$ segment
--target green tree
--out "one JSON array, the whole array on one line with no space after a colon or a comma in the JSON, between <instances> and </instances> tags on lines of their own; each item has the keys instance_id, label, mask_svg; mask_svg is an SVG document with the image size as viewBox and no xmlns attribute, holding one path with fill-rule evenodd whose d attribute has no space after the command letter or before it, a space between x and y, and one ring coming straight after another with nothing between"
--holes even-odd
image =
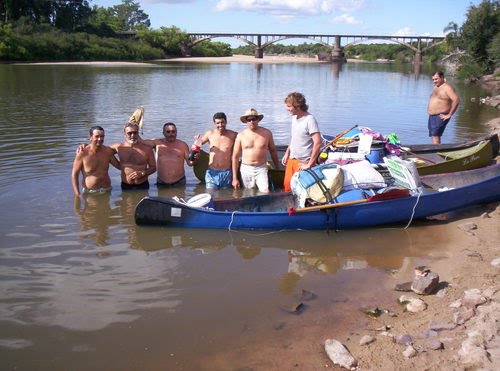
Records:
<instances>
[{"instance_id":1,"label":"green tree","mask_svg":"<svg viewBox=\"0 0 500 371\"><path fill-rule=\"evenodd\" d=\"M87 0L62 0L54 2L53 13L53 23L56 28L69 32L78 30L82 30L86 27L92 11Z\"/></svg>"},{"instance_id":2,"label":"green tree","mask_svg":"<svg viewBox=\"0 0 500 371\"><path fill-rule=\"evenodd\" d=\"M142 30L138 32L139 39L146 42L153 47L162 49L167 56L182 56L182 51L181 49L183 45L188 45L190 41L189 35L178 28L174 26L170 27L161 27L160 30Z\"/></svg>"},{"instance_id":3,"label":"green tree","mask_svg":"<svg viewBox=\"0 0 500 371\"><path fill-rule=\"evenodd\" d=\"M144 11L140 9L140 5L138 1L132 0L122 0L122 4L111 7L111 17L113 21L113 29L118 32L125 31L134 31L146 29L150 27L150 23L149 16Z\"/></svg>"},{"instance_id":4,"label":"green tree","mask_svg":"<svg viewBox=\"0 0 500 371\"><path fill-rule=\"evenodd\" d=\"M467 18L461 28L461 34L462 44L464 48L470 55L485 71L491 69L494 65L494 61L490 56L488 51L492 49L492 44L500 30L500 0L483 0L483 2L477 6L470 5L467 14Z\"/></svg>"}]
</instances>

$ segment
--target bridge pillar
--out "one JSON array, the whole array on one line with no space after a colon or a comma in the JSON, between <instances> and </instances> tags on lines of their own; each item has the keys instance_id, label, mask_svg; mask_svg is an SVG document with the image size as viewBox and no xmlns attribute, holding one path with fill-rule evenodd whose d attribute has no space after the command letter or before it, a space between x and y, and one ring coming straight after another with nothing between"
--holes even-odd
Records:
<instances>
[{"instance_id":1,"label":"bridge pillar","mask_svg":"<svg viewBox=\"0 0 500 371\"><path fill-rule=\"evenodd\" d=\"M260 59L264 58L263 57L263 49L264 48L256 46L258 47L255 47L255 51L254 54L255 58Z\"/></svg>"},{"instance_id":2,"label":"bridge pillar","mask_svg":"<svg viewBox=\"0 0 500 371\"><path fill-rule=\"evenodd\" d=\"M343 51L343 49L341 46L341 40L340 36L335 36L334 41L334 46L332 50L331 57L332 62L337 63L342 63L346 61Z\"/></svg>"},{"instance_id":3,"label":"bridge pillar","mask_svg":"<svg viewBox=\"0 0 500 371\"><path fill-rule=\"evenodd\" d=\"M255 53L254 54L255 58L260 59L264 58L263 57L263 50L261 42L261 35L258 35L257 37L257 41L255 49Z\"/></svg>"},{"instance_id":4,"label":"bridge pillar","mask_svg":"<svg viewBox=\"0 0 500 371\"><path fill-rule=\"evenodd\" d=\"M422 60L422 52L420 50L416 50L418 51L415 54L413 63L414 65L418 65L423 63Z\"/></svg>"}]
</instances>

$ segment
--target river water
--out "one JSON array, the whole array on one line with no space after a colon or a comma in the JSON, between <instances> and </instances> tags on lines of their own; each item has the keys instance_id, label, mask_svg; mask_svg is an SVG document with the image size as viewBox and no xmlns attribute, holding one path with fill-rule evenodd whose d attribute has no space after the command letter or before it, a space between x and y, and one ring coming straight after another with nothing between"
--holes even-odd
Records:
<instances>
[{"instance_id":1,"label":"river water","mask_svg":"<svg viewBox=\"0 0 500 371\"><path fill-rule=\"evenodd\" d=\"M336 232L279 232L273 233L188 230L136 227L133 218L134 206L145 194L186 197L205 191L188 168L186 187L159 191L153 185L148 192L121 192L119 171L109 169L114 188L110 195L74 199L71 188L71 168L77 144L87 141L89 127L98 124L105 128L107 145L122 140L122 125L139 105L145 108L144 138L160 137L164 121L176 122L180 138L190 144L194 135L211 129L213 112L225 111L232 130L244 129L238 118L250 106L265 115L261 125L271 129L278 145L288 142L290 120L282 100L291 91L303 92L324 133L334 134L359 123L386 134L395 132L403 143L428 143L426 105L432 86L429 69L417 75L411 66L380 63L348 63L339 69L327 64L218 64L162 63L136 66L91 65L0 65L0 268L1 282L0 315L0 357L3 369L73 370L94 368L99 369L280 369L285 358L291 367L313 349L294 346L296 340L317 336L316 344L361 320L353 308L384 292L372 282L380 282L392 270L411 271L413 259L429 254L446 240L434 232L433 226L420 222L407 229L398 227ZM463 101L442 138L446 142L479 138L487 133L482 124L497 113L470 100L487 94L479 89L457 84L457 90ZM307 302L301 316L286 312L300 299L301 289L313 292L315 299ZM257 353L261 363L254 361Z\"/></svg>"}]
</instances>

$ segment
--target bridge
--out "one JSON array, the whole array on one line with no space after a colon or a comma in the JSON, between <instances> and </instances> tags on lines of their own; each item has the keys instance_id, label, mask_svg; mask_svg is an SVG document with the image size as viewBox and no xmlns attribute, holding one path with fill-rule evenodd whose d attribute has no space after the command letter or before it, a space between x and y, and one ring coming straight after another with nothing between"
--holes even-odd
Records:
<instances>
[{"instance_id":1,"label":"bridge","mask_svg":"<svg viewBox=\"0 0 500 371\"><path fill-rule=\"evenodd\" d=\"M422 64L422 55L429 49L443 42L445 37L417 36L394 36L372 35L338 35L316 34L259 34L237 33L188 33L192 40L188 45L183 45L182 49L183 55L188 56L193 46L206 40L217 38L234 38L254 47L254 58L263 58L263 52L266 47L272 44L283 40L296 38L307 39L331 48L331 58L332 62L344 62L345 59L343 50L349 46L372 40L389 41L403 45L414 52L414 64Z\"/></svg>"}]
</instances>

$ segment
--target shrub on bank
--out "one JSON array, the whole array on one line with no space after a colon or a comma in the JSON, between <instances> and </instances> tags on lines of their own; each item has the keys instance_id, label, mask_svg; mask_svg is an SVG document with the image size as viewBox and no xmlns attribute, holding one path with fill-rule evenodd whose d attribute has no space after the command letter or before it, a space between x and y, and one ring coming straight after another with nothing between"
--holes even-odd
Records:
<instances>
[{"instance_id":1,"label":"shrub on bank","mask_svg":"<svg viewBox=\"0 0 500 371\"><path fill-rule=\"evenodd\" d=\"M84 33L67 33L56 30L26 34L15 32L11 25L0 25L0 60L9 61L22 61L89 60L134 60L134 61L155 59L163 57L163 50L155 48L140 40L111 38L102 38L95 35Z\"/></svg>"}]
</instances>

